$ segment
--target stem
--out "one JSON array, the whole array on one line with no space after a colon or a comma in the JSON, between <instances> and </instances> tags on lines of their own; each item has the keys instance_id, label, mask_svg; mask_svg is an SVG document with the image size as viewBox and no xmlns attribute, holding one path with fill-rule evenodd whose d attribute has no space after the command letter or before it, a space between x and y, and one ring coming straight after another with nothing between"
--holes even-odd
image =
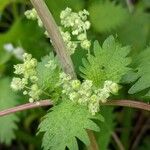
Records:
<instances>
[{"instance_id":1,"label":"stem","mask_svg":"<svg viewBox=\"0 0 150 150\"><path fill-rule=\"evenodd\" d=\"M126 0L126 3L128 7L130 13L133 13L134 9L134 6L131 0Z\"/></svg>"},{"instance_id":2,"label":"stem","mask_svg":"<svg viewBox=\"0 0 150 150\"><path fill-rule=\"evenodd\" d=\"M88 146L88 150L99 150L99 148L94 134L91 130L87 130L88 135L90 139L90 143L91 141L89 148Z\"/></svg>"},{"instance_id":3,"label":"stem","mask_svg":"<svg viewBox=\"0 0 150 150\"><path fill-rule=\"evenodd\" d=\"M121 142L119 138L115 132L112 132L112 136L117 145L119 149L120 150L125 150L125 148L124 148L122 143Z\"/></svg>"},{"instance_id":4,"label":"stem","mask_svg":"<svg viewBox=\"0 0 150 150\"><path fill-rule=\"evenodd\" d=\"M47 106L53 106L53 103L49 100L40 100L42 101L31 103L29 103L21 105L11 108L1 111L0 112L0 117L3 116L17 112L26 110L40 107ZM130 100L113 100L106 103L101 104L104 106L123 106L128 107L141 109L145 110L150 111L150 104L147 104L143 102L138 102Z\"/></svg>"},{"instance_id":5,"label":"stem","mask_svg":"<svg viewBox=\"0 0 150 150\"><path fill-rule=\"evenodd\" d=\"M150 111L150 104L149 104L142 102L130 100L110 100L112 101L108 101L107 103L102 103L101 105L117 106L122 106L127 107L136 108L144 110Z\"/></svg>"},{"instance_id":6,"label":"stem","mask_svg":"<svg viewBox=\"0 0 150 150\"><path fill-rule=\"evenodd\" d=\"M52 15L44 1L45 0L31 0L31 2L36 10L40 18L43 23L44 26L48 33L54 47L54 49L56 52L59 58L60 62L62 66L62 68L66 73L71 75L72 77L76 77L76 73L75 75L73 64L71 59L68 53L67 53L65 44L59 30L55 21Z\"/></svg>"},{"instance_id":7,"label":"stem","mask_svg":"<svg viewBox=\"0 0 150 150\"><path fill-rule=\"evenodd\" d=\"M148 129L150 122L150 118L149 118L144 125L139 133L137 137L133 143L133 144L131 148L131 150L136 150L138 146L139 142L144 134Z\"/></svg>"},{"instance_id":8,"label":"stem","mask_svg":"<svg viewBox=\"0 0 150 150\"><path fill-rule=\"evenodd\" d=\"M0 116L4 116L10 114L22 111L30 109L37 108L45 106L52 106L53 105L51 101L50 103L50 100L43 100L41 101L32 103L28 103L21 105L11 108L1 111L0 112Z\"/></svg>"}]
</instances>

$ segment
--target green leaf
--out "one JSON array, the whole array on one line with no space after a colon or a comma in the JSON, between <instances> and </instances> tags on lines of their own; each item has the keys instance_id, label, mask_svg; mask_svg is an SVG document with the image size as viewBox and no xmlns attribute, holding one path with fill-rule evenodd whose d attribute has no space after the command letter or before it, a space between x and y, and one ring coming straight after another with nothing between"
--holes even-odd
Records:
<instances>
[{"instance_id":1,"label":"green leaf","mask_svg":"<svg viewBox=\"0 0 150 150\"><path fill-rule=\"evenodd\" d=\"M125 9L120 5L118 4L117 6L114 2L106 1L104 2L97 2L92 4L89 8L90 16L90 20L92 24L92 25L96 31L101 32L105 32L109 31L113 29L115 29L120 26L126 21L128 17L128 13L126 9Z\"/></svg>"},{"instance_id":2,"label":"green leaf","mask_svg":"<svg viewBox=\"0 0 150 150\"><path fill-rule=\"evenodd\" d=\"M127 45L127 44L132 46L132 53L133 57L139 53L148 43L149 45L149 38L150 24L150 14L137 10L131 15L130 16L126 22L121 28L117 29L115 33L117 33L119 38L119 39L122 43L123 44Z\"/></svg>"},{"instance_id":3,"label":"green leaf","mask_svg":"<svg viewBox=\"0 0 150 150\"><path fill-rule=\"evenodd\" d=\"M51 112L48 113L44 118L39 127L39 132L44 132L43 141L42 147L46 150L63 150L67 147L71 150L77 150L78 148L77 142L76 138L80 139L84 144L89 145L89 141L88 136L86 132L86 129L94 130L95 131L99 131L99 128L94 121L90 120L93 119L103 120L103 116L92 116L84 106L80 106L76 104L74 104L69 101L63 101L62 103L57 106L54 107Z\"/></svg>"},{"instance_id":4,"label":"green leaf","mask_svg":"<svg viewBox=\"0 0 150 150\"><path fill-rule=\"evenodd\" d=\"M14 132L17 128L18 130L17 124L16 124L19 120L19 118L14 114L11 115L0 117L0 142L2 143L6 143L4 144L10 145L12 140L15 138L15 134ZM17 97L14 93L14 92L11 91L10 86L10 80L7 78L2 78L4 79L0 79L0 87L1 85L0 92L0 111L6 109L6 108L10 108L17 105Z\"/></svg>"},{"instance_id":5,"label":"green leaf","mask_svg":"<svg viewBox=\"0 0 150 150\"><path fill-rule=\"evenodd\" d=\"M37 58L41 58L41 56L46 55L48 51L49 53L51 50L50 44L46 41L46 38L43 31L39 28L36 21L31 21L23 18L19 18L19 19L15 21L8 32L1 34L0 35L0 51L3 50L4 50L4 44L9 43L15 44L13 45L16 46L20 46L20 45L27 51L32 54L33 54L33 56ZM6 53L9 53L7 52L3 51Z\"/></svg>"},{"instance_id":6,"label":"green leaf","mask_svg":"<svg viewBox=\"0 0 150 150\"><path fill-rule=\"evenodd\" d=\"M135 82L133 86L130 88L129 93L130 94L134 94L146 89L150 88L150 47L147 48L147 49L140 53L136 59L135 59L133 63L134 69L136 71L132 72L128 72L130 73L125 77L124 81L129 83L131 82ZM148 90L147 94L144 96L150 96L150 90Z\"/></svg>"},{"instance_id":7,"label":"green leaf","mask_svg":"<svg viewBox=\"0 0 150 150\"><path fill-rule=\"evenodd\" d=\"M6 7L7 6L11 3L22 2L22 0L0 0L0 12L2 12Z\"/></svg>"},{"instance_id":8,"label":"green leaf","mask_svg":"<svg viewBox=\"0 0 150 150\"><path fill-rule=\"evenodd\" d=\"M54 90L55 87L59 80L59 75L61 68L60 70L59 63L56 57L53 56L55 55L51 52L50 54L42 58L41 62L38 63L37 67L37 71L38 83L39 85L43 90L50 89L51 91ZM53 64L57 66L56 67L54 70L52 67L48 67L44 66L47 65L49 61L53 61L55 63Z\"/></svg>"},{"instance_id":9,"label":"green leaf","mask_svg":"<svg viewBox=\"0 0 150 150\"><path fill-rule=\"evenodd\" d=\"M125 75L129 70L128 64L129 65L131 61L129 57L127 57L128 53L130 52L130 48L128 46L124 47L123 47L117 42L116 42L114 37L112 36L111 36L106 39L101 47L97 41L94 44L94 57L93 55L89 55L88 58L83 60L83 67L80 68L81 72L82 72L82 76L86 79L92 80L95 84L97 86L102 86L106 80L110 80L114 82L119 83L123 75Z\"/></svg>"},{"instance_id":10,"label":"green leaf","mask_svg":"<svg viewBox=\"0 0 150 150\"><path fill-rule=\"evenodd\" d=\"M150 148L150 143L149 145L150 137L150 136L147 136L143 141L141 146L139 146L138 150L149 150Z\"/></svg>"},{"instance_id":11,"label":"green leaf","mask_svg":"<svg viewBox=\"0 0 150 150\"><path fill-rule=\"evenodd\" d=\"M101 109L101 113L105 119L105 121L99 124L100 128L101 129L99 133L96 134L98 145L99 143L99 147L103 150L108 150L108 146L110 142L112 134L112 133L114 130L115 124L114 122L115 118L115 114L113 112L113 108L110 108L104 107L102 108Z\"/></svg>"},{"instance_id":12,"label":"green leaf","mask_svg":"<svg viewBox=\"0 0 150 150\"><path fill-rule=\"evenodd\" d=\"M10 3L10 0L1 0L0 3L0 12L2 12L5 7Z\"/></svg>"},{"instance_id":13,"label":"green leaf","mask_svg":"<svg viewBox=\"0 0 150 150\"><path fill-rule=\"evenodd\" d=\"M0 50L0 65L4 64L5 63L10 59L11 55L11 54L4 52L6 51Z\"/></svg>"}]
</instances>

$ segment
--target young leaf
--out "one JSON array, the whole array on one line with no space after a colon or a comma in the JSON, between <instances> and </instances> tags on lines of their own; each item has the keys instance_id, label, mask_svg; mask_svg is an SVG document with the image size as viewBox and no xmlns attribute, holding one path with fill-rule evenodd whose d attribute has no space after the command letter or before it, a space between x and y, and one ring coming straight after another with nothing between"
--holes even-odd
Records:
<instances>
[{"instance_id":1,"label":"young leaf","mask_svg":"<svg viewBox=\"0 0 150 150\"><path fill-rule=\"evenodd\" d=\"M52 90L54 89L57 82L58 82L59 78L60 69L58 61L52 52L50 54L42 58L42 61L38 63L37 67L37 71L38 83L40 87L44 90L48 89L48 88Z\"/></svg>"},{"instance_id":2,"label":"young leaf","mask_svg":"<svg viewBox=\"0 0 150 150\"><path fill-rule=\"evenodd\" d=\"M16 130L18 128L16 124L19 120L19 118L14 114L6 116L3 117L0 117L0 142L3 143L7 144L7 145L11 144L12 139L16 138L15 137L14 130ZM4 110L4 109L12 107L16 105L17 105L17 96L13 93L15 92L12 92L9 86L10 86L10 80L8 78L4 78L0 80L0 86L1 84L0 93L0 110Z\"/></svg>"},{"instance_id":3,"label":"young leaf","mask_svg":"<svg viewBox=\"0 0 150 150\"><path fill-rule=\"evenodd\" d=\"M106 80L110 80L114 82L118 83L124 74L126 74L129 70L128 64L129 65L131 61L129 57L127 57L128 53L130 52L130 48L128 46L124 47L123 47L117 42L116 42L114 37L112 36L111 36L106 39L101 47L97 41L94 44L94 57L93 55L89 55L87 60L84 59L83 62L83 67L80 68L81 72L82 72L82 76L86 79L92 80L97 86L102 86Z\"/></svg>"},{"instance_id":4,"label":"young leaf","mask_svg":"<svg viewBox=\"0 0 150 150\"><path fill-rule=\"evenodd\" d=\"M99 127L96 124L92 119L104 120L102 116L92 116L84 106L80 106L76 104L74 104L68 101L63 101L62 103L57 106L53 107L52 111L47 114L44 119L39 126L39 132L44 132L43 141L42 145L44 149L45 150L50 150L48 149L55 150L62 150L66 148L67 147L71 150L77 150L78 148L76 137L77 138L79 139L88 146L89 142L88 136L86 132L86 129L94 130L95 131L99 131Z\"/></svg>"}]
</instances>

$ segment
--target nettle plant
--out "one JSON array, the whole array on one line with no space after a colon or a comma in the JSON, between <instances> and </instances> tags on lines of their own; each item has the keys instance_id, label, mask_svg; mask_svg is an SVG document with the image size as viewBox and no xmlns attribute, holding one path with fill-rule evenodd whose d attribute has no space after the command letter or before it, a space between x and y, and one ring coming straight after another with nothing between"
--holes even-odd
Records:
<instances>
[{"instance_id":1,"label":"nettle plant","mask_svg":"<svg viewBox=\"0 0 150 150\"><path fill-rule=\"evenodd\" d=\"M10 86L15 91L19 91L29 99L29 103L6 110L0 112L1 116L26 109L44 106L53 106L42 119L39 125L37 134L43 134L42 146L44 150L62 150L67 148L71 150L75 150L78 149L78 142L79 140L85 144L88 148L94 150L99 149L94 136L94 132L99 132L100 130L101 122L105 122L106 118L101 115L101 107L108 107L107 105L114 105L133 107L148 110L150 110L149 104L128 100L112 100L116 95L119 96L119 91L123 85L122 83L133 83L132 87L130 88L129 93L133 94L148 88L150 85L147 79L148 74L147 67L149 64L149 58L145 56L150 52L149 48L139 55L140 61L134 65L136 68L131 68L131 58L128 56L130 52L130 46L123 46L111 35L104 41L102 45L96 40L93 43L88 37L88 31L91 25L88 19L89 13L86 9L78 12L73 12L72 8L67 8L60 13L60 22L61 26L57 27L55 22L51 14L45 4L42 0L32 0L34 8L25 12L25 14L28 19L37 20L39 27L46 29L45 34L47 38L50 38L50 41L54 47L55 52L51 52L46 56L42 58L40 62L27 53L24 53L22 59L23 62L14 66L15 72L14 70L15 77L13 78ZM75 53L81 49L86 51L86 58L83 58L82 64L80 64L80 74L75 72L71 57ZM13 121L18 121L18 117L12 116L14 117ZM150 95L149 90L146 95L146 97ZM14 130L16 127L14 124Z\"/></svg>"}]
</instances>

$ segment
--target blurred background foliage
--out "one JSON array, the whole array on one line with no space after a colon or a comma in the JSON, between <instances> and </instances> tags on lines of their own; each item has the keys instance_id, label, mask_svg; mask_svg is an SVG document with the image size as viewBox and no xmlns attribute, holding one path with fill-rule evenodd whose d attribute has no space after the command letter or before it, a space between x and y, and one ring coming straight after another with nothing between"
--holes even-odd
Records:
<instances>
[{"instance_id":1,"label":"blurred background foliage","mask_svg":"<svg viewBox=\"0 0 150 150\"><path fill-rule=\"evenodd\" d=\"M76 11L83 9L87 9L90 13L89 19L91 23L91 29L88 34L89 38L93 41L96 39L101 43L111 34L115 36L123 45L130 45L132 50L130 55L134 59L142 51L150 45L150 0L45 0L54 17L58 25L60 24L59 15L61 11L67 7L70 7ZM11 43L15 47L22 47L27 52L31 53L34 57L38 59L52 51L52 46L44 34L44 29L39 28L36 21L27 20L24 15L25 10L32 8L32 6L29 0L0 0L0 110L24 103L26 102L26 98L19 94L17 95L12 92L9 86L11 77L13 76L13 65L20 62L13 54L5 50L4 45ZM150 126L149 113L142 111L123 108L103 108L102 113L106 119L105 123L100 124L102 130L100 133L96 133L97 140L102 150L118 150L114 138L114 133L117 133L126 150L150 150L150 137L149 132ZM35 135L38 124L40 120L39 118L47 111L44 109L37 109L35 110L31 110L5 117L0 118L0 149L5 150L9 149L22 150L28 149L29 150L36 150L40 149L41 137ZM87 53L81 49L76 52L72 57L77 72L79 73L79 65L81 65L82 59ZM118 99L122 99L126 97L130 99L134 97L127 93L129 88L127 84L121 91ZM82 143L80 143L82 150Z\"/></svg>"}]
</instances>

